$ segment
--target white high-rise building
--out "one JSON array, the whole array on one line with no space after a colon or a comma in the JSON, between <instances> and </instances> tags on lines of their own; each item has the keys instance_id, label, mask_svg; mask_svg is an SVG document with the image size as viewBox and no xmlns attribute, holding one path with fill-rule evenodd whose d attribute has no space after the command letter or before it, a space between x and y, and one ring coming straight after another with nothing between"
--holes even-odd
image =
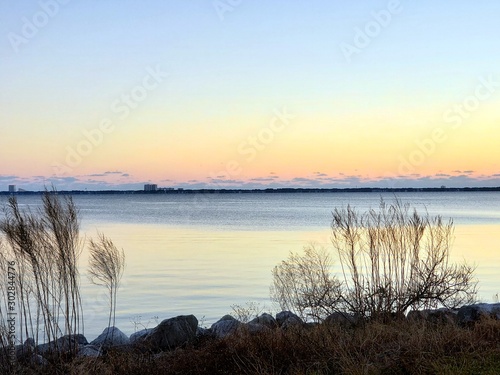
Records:
<instances>
[{"instance_id":1,"label":"white high-rise building","mask_svg":"<svg viewBox=\"0 0 500 375\"><path fill-rule=\"evenodd\" d=\"M17 185L10 185L8 186L9 192L10 192L12 193L17 191L16 186Z\"/></svg>"},{"instance_id":2,"label":"white high-rise building","mask_svg":"<svg viewBox=\"0 0 500 375\"><path fill-rule=\"evenodd\" d=\"M144 187L144 191L157 191L157 184L145 184Z\"/></svg>"}]
</instances>

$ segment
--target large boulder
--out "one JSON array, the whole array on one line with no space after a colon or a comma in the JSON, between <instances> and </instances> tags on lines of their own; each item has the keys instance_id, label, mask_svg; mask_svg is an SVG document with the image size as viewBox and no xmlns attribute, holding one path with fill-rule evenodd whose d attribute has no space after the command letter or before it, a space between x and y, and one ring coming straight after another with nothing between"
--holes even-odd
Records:
<instances>
[{"instance_id":1,"label":"large boulder","mask_svg":"<svg viewBox=\"0 0 500 375\"><path fill-rule=\"evenodd\" d=\"M29 338L25 340L24 344L16 345L15 347L16 357L19 359L25 356L30 355L35 351L36 344L34 340L35 339Z\"/></svg>"},{"instance_id":2,"label":"large boulder","mask_svg":"<svg viewBox=\"0 0 500 375\"><path fill-rule=\"evenodd\" d=\"M237 331L243 324L239 321L230 315L226 315L218 321L213 324L210 329L213 335L217 338L223 338Z\"/></svg>"},{"instance_id":3,"label":"large boulder","mask_svg":"<svg viewBox=\"0 0 500 375\"><path fill-rule=\"evenodd\" d=\"M151 328L145 328L130 335L129 340L130 340L130 344L134 344L134 343L138 342L146 337L153 329Z\"/></svg>"},{"instance_id":4,"label":"large boulder","mask_svg":"<svg viewBox=\"0 0 500 375\"><path fill-rule=\"evenodd\" d=\"M438 308L440 309L435 309L413 310L407 313L407 319L411 321L425 321L431 323L437 324L446 323L453 323L456 321L458 310L445 308Z\"/></svg>"},{"instance_id":5,"label":"large boulder","mask_svg":"<svg viewBox=\"0 0 500 375\"><path fill-rule=\"evenodd\" d=\"M283 329L290 329L288 328L303 326L304 322L303 321L300 317L293 313L289 311L282 311L276 315L276 320L279 326Z\"/></svg>"},{"instance_id":6,"label":"large boulder","mask_svg":"<svg viewBox=\"0 0 500 375\"><path fill-rule=\"evenodd\" d=\"M278 326L278 324L276 320L272 315L265 313L264 313L250 321L248 324L258 324L264 326L268 328L274 328Z\"/></svg>"},{"instance_id":7,"label":"large boulder","mask_svg":"<svg viewBox=\"0 0 500 375\"><path fill-rule=\"evenodd\" d=\"M209 329L202 327L198 326L197 330L196 335L198 338L203 338L212 337L213 335L211 329Z\"/></svg>"},{"instance_id":8,"label":"large boulder","mask_svg":"<svg viewBox=\"0 0 500 375\"><path fill-rule=\"evenodd\" d=\"M491 318L499 320L500 318L500 303L492 304L482 303L478 304L463 306L458 310L457 318L457 322L462 325L469 325L474 323L484 318Z\"/></svg>"},{"instance_id":9,"label":"large boulder","mask_svg":"<svg viewBox=\"0 0 500 375\"><path fill-rule=\"evenodd\" d=\"M188 315L184 316L179 316L164 320L156 327L154 328L141 339L135 341L153 350L167 350L175 348L195 340L198 326L198 319L193 315Z\"/></svg>"},{"instance_id":10,"label":"large boulder","mask_svg":"<svg viewBox=\"0 0 500 375\"><path fill-rule=\"evenodd\" d=\"M102 353L99 347L92 345L88 344L90 345L82 346L78 352L78 357L89 357L94 358L99 357Z\"/></svg>"},{"instance_id":11,"label":"large boulder","mask_svg":"<svg viewBox=\"0 0 500 375\"><path fill-rule=\"evenodd\" d=\"M264 313L256 317L247 323L245 327L249 333L259 333L263 332L268 331L279 326L276 320L271 314Z\"/></svg>"},{"instance_id":12,"label":"large boulder","mask_svg":"<svg viewBox=\"0 0 500 375\"><path fill-rule=\"evenodd\" d=\"M347 328L352 327L358 324L359 323L359 319L353 314L345 312L334 312L328 316L324 319L323 324L340 326L341 327Z\"/></svg>"},{"instance_id":13,"label":"large boulder","mask_svg":"<svg viewBox=\"0 0 500 375\"><path fill-rule=\"evenodd\" d=\"M65 352L71 351L75 347L77 348L82 345L87 345L88 342L84 335L80 334L74 335L66 335L48 343L38 345L36 348L37 353L42 354L42 355L50 351Z\"/></svg>"},{"instance_id":14,"label":"large boulder","mask_svg":"<svg viewBox=\"0 0 500 375\"><path fill-rule=\"evenodd\" d=\"M29 362L31 365L40 366L45 366L49 364L49 362L42 356L38 354L32 354L30 358L29 357Z\"/></svg>"},{"instance_id":15,"label":"large boulder","mask_svg":"<svg viewBox=\"0 0 500 375\"><path fill-rule=\"evenodd\" d=\"M112 326L113 327L108 327L104 329L102 333L94 340L90 344L97 347L102 348L108 348L127 345L130 343L129 337L116 327Z\"/></svg>"},{"instance_id":16,"label":"large boulder","mask_svg":"<svg viewBox=\"0 0 500 375\"><path fill-rule=\"evenodd\" d=\"M248 333L255 334L263 332L270 331L270 329L268 326L258 323L249 323L251 322L244 324L244 326Z\"/></svg>"}]
</instances>

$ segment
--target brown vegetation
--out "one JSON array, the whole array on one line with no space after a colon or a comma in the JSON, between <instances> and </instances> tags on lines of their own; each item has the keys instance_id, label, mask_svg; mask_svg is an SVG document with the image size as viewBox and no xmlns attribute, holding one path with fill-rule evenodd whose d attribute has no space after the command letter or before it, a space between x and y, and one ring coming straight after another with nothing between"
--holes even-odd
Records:
<instances>
[{"instance_id":1,"label":"brown vegetation","mask_svg":"<svg viewBox=\"0 0 500 375\"><path fill-rule=\"evenodd\" d=\"M364 319L384 319L391 316L403 316L410 310L441 307L454 308L475 301L477 282L474 278L474 267L465 264L453 264L449 260L453 231L453 221L445 222L440 216L430 217L428 213L421 215L406 205L397 200L389 205L382 201L378 211L372 209L365 213L359 213L349 205L346 209L335 209L333 213L332 230L333 257L323 249L305 248L303 256L292 253L274 269L271 296L283 309L289 309L304 317L320 320L326 318L332 311L347 312ZM340 277L331 273L332 258L337 261L342 270Z\"/></svg>"},{"instance_id":2,"label":"brown vegetation","mask_svg":"<svg viewBox=\"0 0 500 375\"><path fill-rule=\"evenodd\" d=\"M5 219L0 222L0 230L4 235L6 244L0 253L2 265L14 263L15 275L12 279L16 287L16 313L21 329L16 338L22 342L29 337L38 342L49 342L63 335L73 335L83 331L82 308L79 287L79 274L77 265L82 246L79 235L79 225L78 212L71 197L59 198L54 194L47 192L42 197L42 207L36 212L21 210L15 197L9 199L5 214ZM0 310L0 325L6 326L8 307ZM3 266L0 273L7 281L7 268ZM5 283L1 283L0 288L5 289ZM3 289L2 294L7 295Z\"/></svg>"},{"instance_id":3,"label":"brown vegetation","mask_svg":"<svg viewBox=\"0 0 500 375\"><path fill-rule=\"evenodd\" d=\"M276 329L255 334L244 332L221 340L206 338L186 347L158 354L146 354L130 351L113 351L98 359L77 359L44 367L24 367L22 374L132 374L296 374L497 374L500 367L500 321L485 319L471 328L462 328L454 324L431 324L426 322L396 321L384 324L375 322L349 329L334 325L323 324L305 329L287 330Z\"/></svg>"},{"instance_id":4,"label":"brown vegetation","mask_svg":"<svg viewBox=\"0 0 500 375\"><path fill-rule=\"evenodd\" d=\"M110 309L108 322L108 326L115 325L117 293L120 282L125 266L125 255L123 250L119 251L111 240L101 233L98 236L98 240L90 239L89 244L89 273L91 281L95 284L105 286L109 291Z\"/></svg>"}]
</instances>

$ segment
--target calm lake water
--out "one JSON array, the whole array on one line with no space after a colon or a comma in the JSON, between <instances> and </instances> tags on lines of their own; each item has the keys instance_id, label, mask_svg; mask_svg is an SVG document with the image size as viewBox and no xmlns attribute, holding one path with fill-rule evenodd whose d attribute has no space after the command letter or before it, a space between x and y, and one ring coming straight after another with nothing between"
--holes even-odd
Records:
<instances>
[{"instance_id":1,"label":"calm lake water","mask_svg":"<svg viewBox=\"0 0 500 375\"><path fill-rule=\"evenodd\" d=\"M271 270L292 251L298 251L311 242L331 248L329 237L332 209L350 204L360 211L378 207L381 196L388 202L394 200L394 193L304 193L274 194L235 194L195 195L189 194L163 195L81 195L73 197L81 212L83 233L88 237L95 236L98 231L113 239L117 246L126 252L126 268L118 295L117 326L129 335L144 326L154 327L158 321L181 314L193 314L205 325L211 324L225 314L232 312L231 306L235 304L244 305L248 302L256 302L268 311L276 311L269 299L269 287L272 281ZM397 193L399 199L416 207L418 211L453 219L455 224L455 240L451 255L454 260L465 260L477 265L476 275L480 282L479 299L489 303L500 290L499 276L500 264L500 192L438 192L434 193ZM87 255L84 251L81 258L82 288L85 310L85 334L90 340L100 334L107 324L107 296L104 289L90 284L86 273ZM39 205L40 197L20 197L19 203L33 207Z\"/></svg>"}]
</instances>

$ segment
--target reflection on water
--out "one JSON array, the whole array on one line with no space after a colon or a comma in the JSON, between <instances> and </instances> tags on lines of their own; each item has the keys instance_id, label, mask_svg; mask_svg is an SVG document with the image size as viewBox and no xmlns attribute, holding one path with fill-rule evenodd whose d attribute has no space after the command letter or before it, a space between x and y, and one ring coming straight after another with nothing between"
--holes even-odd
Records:
<instances>
[{"instance_id":1,"label":"reflection on water","mask_svg":"<svg viewBox=\"0 0 500 375\"><path fill-rule=\"evenodd\" d=\"M459 261L465 259L468 263L476 265L476 275L479 281L479 299L486 302L492 302L494 294L500 293L500 225L471 225L467 226L457 226L455 230L455 242L451 254L453 260Z\"/></svg>"},{"instance_id":2,"label":"reflection on water","mask_svg":"<svg viewBox=\"0 0 500 375\"><path fill-rule=\"evenodd\" d=\"M126 251L126 266L122 287L118 295L117 326L128 334L134 331L132 320L141 320L143 324L154 325L152 317L157 316L160 320L180 314L193 314L209 324L231 311L231 305L255 301L273 310L269 297L272 268L288 256L289 251L299 251L311 241L331 248L329 241L329 229L332 209L350 204L362 212L370 208L378 208L381 196L387 201L392 201L395 195L388 193L339 193L307 194L286 194L146 195L99 195L75 196L75 201L81 211L83 232L88 236L95 236L98 229ZM464 258L477 266L476 274L480 282L480 299L491 302L493 295L499 292L498 273L500 242L500 193L468 193L442 192L438 193L398 193L398 198L422 211L427 209L430 214L454 219L456 237L451 258L460 261ZM82 256L82 290L85 313L86 334L90 338L97 336L107 324L108 304L105 289L89 284L85 273L87 253ZM23 207L40 205L40 197L20 196L19 201Z\"/></svg>"},{"instance_id":3,"label":"reflection on water","mask_svg":"<svg viewBox=\"0 0 500 375\"><path fill-rule=\"evenodd\" d=\"M212 323L225 314L230 313L232 304L243 304L249 301L257 301L271 309L269 290L272 267L287 257L289 250L298 251L311 240L327 242L329 232L284 232L226 231L199 231L192 228L185 228L148 225L114 224L100 226L99 230L112 238L116 245L126 251L126 267L118 299L117 324L128 333L134 332L130 319L139 314L144 322L155 315L162 319L181 314L193 314L200 319L204 317L207 324ZM85 276L82 285L84 294L95 296L100 289L90 286ZM97 327L102 327L106 323L104 314L94 320L101 320ZM90 332L94 325L87 322L88 334L97 334L100 332ZM87 264L87 255L83 253L82 264ZM89 308L96 304L92 296ZM105 312L106 304L100 309ZM90 298L85 298L85 304Z\"/></svg>"},{"instance_id":4,"label":"reflection on water","mask_svg":"<svg viewBox=\"0 0 500 375\"><path fill-rule=\"evenodd\" d=\"M126 249L127 261L122 288L119 292L117 325L128 333L133 332L134 326L130 320L139 315L144 324L155 315L162 319L181 314L193 314L200 319L204 317L206 325L212 323L223 315L232 311L230 305L256 301L269 308L273 308L269 298L269 286L272 280L271 271L274 266L288 256L289 251L299 251L311 241L330 248L328 227L322 231L208 231L189 228L148 225L115 224L100 226L101 230L113 239L118 246ZM499 291L498 276L500 233L500 225L470 225L455 227L455 240L452 252L452 260L461 261L465 259L477 265L476 275L480 281L480 298L484 301L491 301L493 295ZM105 314L95 318L97 324L87 324L89 335L97 335L99 330L106 324ZM84 294L88 296L97 294L98 288L89 286L84 279Z\"/></svg>"}]
</instances>

